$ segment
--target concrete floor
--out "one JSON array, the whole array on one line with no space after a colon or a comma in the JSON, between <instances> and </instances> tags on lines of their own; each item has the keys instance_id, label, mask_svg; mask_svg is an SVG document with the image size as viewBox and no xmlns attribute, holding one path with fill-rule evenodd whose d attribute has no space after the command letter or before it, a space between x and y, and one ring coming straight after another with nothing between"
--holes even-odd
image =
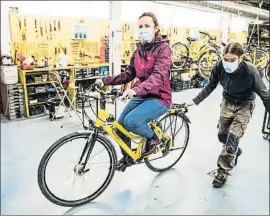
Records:
<instances>
[{"instance_id":1,"label":"concrete floor","mask_svg":"<svg viewBox=\"0 0 270 216\"><path fill-rule=\"evenodd\" d=\"M11 122L1 121L1 214L65 214L69 215L114 214L148 214L157 215L172 214L207 215L211 214L220 215L234 214L253 215L269 215L269 143L262 138L261 130L264 110L261 100L257 98L255 112L241 143L243 153L239 160L238 166L234 170L225 187L217 190L211 187L212 179L207 173L216 168L216 161L222 147L217 138L217 124L219 113L219 105L221 101L221 88L219 88L198 107L191 107L188 115L192 122L190 126L191 132L190 141L186 152L178 164L171 170L161 174L152 172L144 165L135 166L122 173L117 172L111 184L105 192L92 203L73 209L56 206L44 198L37 185L37 170L41 157L49 146L60 137L81 128L78 120L74 117L52 122L45 118L41 118ZM175 102L182 102L193 98L199 90L194 89L178 93L174 93L173 98Z\"/></svg>"}]
</instances>

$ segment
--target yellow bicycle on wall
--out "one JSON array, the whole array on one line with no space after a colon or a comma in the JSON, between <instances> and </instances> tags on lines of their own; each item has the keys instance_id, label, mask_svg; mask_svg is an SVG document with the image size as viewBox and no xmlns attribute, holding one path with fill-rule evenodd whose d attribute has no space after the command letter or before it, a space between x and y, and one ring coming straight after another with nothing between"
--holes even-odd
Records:
<instances>
[{"instance_id":1,"label":"yellow bicycle on wall","mask_svg":"<svg viewBox=\"0 0 270 216\"><path fill-rule=\"evenodd\" d=\"M202 46L198 50L193 47L194 43L196 40L195 38L187 37L188 44L187 45L181 42L177 42L172 45L172 49L173 63L174 68L178 69L186 67L190 67L192 64L196 64L198 67L198 71L201 77L205 78L209 78L211 70L214 65L217 61L221 59L220 55L221 53L221 46L220 46L215 43L217 37L213 36L212 36L205 32L198 32L205 37L207 37L207 43Z\"/></svg>"},{"instance_id":2,"label":"yellow bicycle on wall","mask_svg":"<svg viewBox=\"0 0 270 216\"><path fill-rule=\"evenodd\" d=\"M121 95L121 91L115 90L105 92L100 89L98 84L93 84L89 89L98 93L98 96L91 96L88 94L81 95L81 100L86 101L91 98L96 100L96 114L91 105L90 107L97 117L95 124L94 129L90 131L85 130L76 132L63 137L50 146L41 159L38 170L38 183L41 191L46 198L53 203L61 206L72 207L85 204L95 199L104 192L111 182L117 169L118 162L117 157L116 150L111 141L111 139L117 143L133 160L132 165L140 164L144 162L149 169L156 172L160 172L165 171L171 168L180 160L186 149L189 139L189 119L185 114L188 110L184 104L173 104L166 114L158 120L150 122L149 125L154 131L161 141L159 145L153 153L147 157L143 156L144 149L146 138L135 135L128 131L116 121L114 116L110 114L106 111L106 99L111 98L114 102ZM137 145L136 149L129 148L117 134L116 128L134 141ZM76 191L62 188L68 183L68 176L72 176L71 181L73 188L75 187ZM60 182L50 179L58 176L62 179ZM62 193L71 193L71 198L67 198L67 195L63 195ZM94 183L94 180L101 180L100 184ZM109 138L102 134L105 130ZM84 187L86 184L90 184L89 188ZM77 154L75 148L80 148ZM47 172L52 167L52 173ZM63 147L67 147L65 152ZM102 160L98 164L97 160ZM180 132L184 132L183 136ZM67 142L71 142L70 146ZM79 180L75 183L75 179ZM89 191L93 188L93 192ZM95 170L98 173L94 174Z\"/></svg>"},{"instance_id":3,"label":"yellow bicycle on wall","mask_svg":"<svg viewBox=\"0 0 270 216\"><path fill-rule=\"evenodd\" d=\"M269 82L269 66L268 66L270 61L270 57L268 52L260 48L248 46L245 46L245 52L246 56L249 60L249 61L255 65L262 77L263 75L263 71L265 71L265 76Z\"/></svg>"}]
</instances>

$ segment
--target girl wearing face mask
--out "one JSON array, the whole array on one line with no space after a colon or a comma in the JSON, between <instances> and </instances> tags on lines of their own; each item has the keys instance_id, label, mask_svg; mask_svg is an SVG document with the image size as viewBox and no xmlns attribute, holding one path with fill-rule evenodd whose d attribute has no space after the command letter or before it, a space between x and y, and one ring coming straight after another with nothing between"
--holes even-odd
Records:
<instances>
[{"instance_id":1,"label":"girl wearing face mask","mask_svg":"<svg viewBox=\"0 0 270 216\"><path fill-rule=\"evenodd\" d=\"M137 49L131 58L130 63L127 67L125 72L115 76L109 76L97 81L102 85L119 85L128 83L136 78L136 82L132 88L125 91L123 94L122 98L127 96L131 99L122 112L118 120L125 128L135 134L148 138L147 141L144 154L146 156L152 153L160 143L159 138L155 135L153 130L149 127L147 123L157 118L166 113L171 104L171 97L170 76L172 64L172 60L171 51L167 37L160 34L158 21L155 15L149 12L150 13L144 13L139 17L138 26L138 30L140 42L137 46ZM118 165L118 170L124 171L128 165L132 164L132 159L122 151L124 156ZM116 133L124 140L127 145L131 146L131 140L119 131Z\"/></svg>"},{"instance_id":2,"label":"girl wearing face mask","mask_svg":"<svg viewBox=\"0 0 270 216\"><path fill-rule=\"evenodd\" d=\"M197 105L209 96L219 83L223 86L223 100L220 113L218 139L224 146L221 153L218 158L217 164L218 166L217 175L213 182L213 187L222 187L227 180L230 170L232 170L237 163L238 158L243 151L238 147L240 138L242 137L250 119L255 106L254 100L256 96L255 93L261 98L266 109L269 111L270 101L270 93L266 88L261 77L258 72L255 66L249 62L245 61L243 48L239 43L235 42L234 43L230 43L225 47L222 60L218 61L213 68L208 84L192 101L187 103L188 107L195 104Z\"/></svg>"}]
</instances>

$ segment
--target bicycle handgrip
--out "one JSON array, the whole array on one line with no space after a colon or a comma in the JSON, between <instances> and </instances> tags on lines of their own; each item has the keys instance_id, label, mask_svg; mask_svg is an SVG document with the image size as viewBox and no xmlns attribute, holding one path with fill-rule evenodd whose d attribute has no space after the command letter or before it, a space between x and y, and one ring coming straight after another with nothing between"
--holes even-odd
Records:
<instances>
[{"instance_id":1,"label":"bicycle handgrip","mask_svg":"<svg viewBox=\"0 0 270 216\"><path fill-rule=\"evenodd\" d=\"M95 83L91 85L89 89L89 90L93 92L97 90L98 88L98 91L101 87L101 84L99 83Z\"/></svg>"}]
</instances>

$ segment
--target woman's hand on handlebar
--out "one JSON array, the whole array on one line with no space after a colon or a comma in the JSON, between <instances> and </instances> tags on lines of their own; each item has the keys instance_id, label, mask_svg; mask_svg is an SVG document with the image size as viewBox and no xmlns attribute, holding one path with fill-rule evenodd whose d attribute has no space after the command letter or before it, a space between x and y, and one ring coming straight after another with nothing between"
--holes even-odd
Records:
<instances>
[{"instance_id":1,"label":"woman's hand on handlebar","mask_svg":"<svg viewBox=\"0 0 270 216\"><path fill-rule=\"evenodd\" d=\"M103 81L101 79L97 79L95 83L101 84L100 85L100 87L101 89L104 85Z\"/></svg>"},{"instance_id":2,"label":"woman's hand on handlebar","mask_svg":"<svg viewBox=\"0 0 270 216\"><path fill-rule=\"evenodd\" d=\"M130 98L132 98L135 94L136 96L136 92L132 89L129 89L125 91L121 97L118 98L121 100L122 100L128 96Z\"/></svg>"}]
</instances>

